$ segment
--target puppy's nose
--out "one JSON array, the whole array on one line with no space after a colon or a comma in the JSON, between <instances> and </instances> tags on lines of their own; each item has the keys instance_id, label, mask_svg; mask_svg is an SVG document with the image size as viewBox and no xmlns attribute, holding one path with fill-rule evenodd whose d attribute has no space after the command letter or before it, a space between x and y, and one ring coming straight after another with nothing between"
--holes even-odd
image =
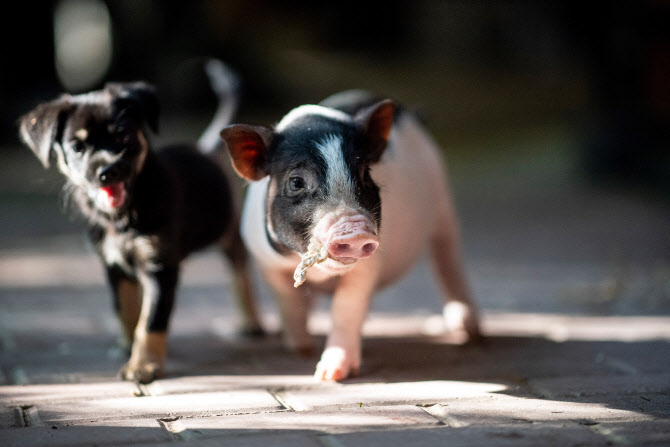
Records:
<instances>
[{"instance_id":1,"label":"puppy's nose","mask_svg":"<svg viewBox=\"0 0 670 447\"><path fill-rule=\"evenodd\" d=\"M99 167L97 171L97 175L102 185L107 185L111 184L116 183L122 180L122 171L121 167L117 164L111 164L113 165Z\"/></svg>"}]
</instances>

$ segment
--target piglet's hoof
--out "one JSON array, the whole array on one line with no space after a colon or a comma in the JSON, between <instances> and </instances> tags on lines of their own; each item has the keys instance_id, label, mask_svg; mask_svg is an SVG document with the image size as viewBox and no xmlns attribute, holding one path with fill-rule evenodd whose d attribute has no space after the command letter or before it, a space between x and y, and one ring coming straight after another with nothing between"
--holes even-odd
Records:
<instances>
[{"instance_id":1,"label":"piglet's hoof","mask_svg":"<svg viewBox=\"0 0 670 447\"><path fill-rule=\"evenodd\" d=\"M140 364L132 364L129 362L121 368L118 374L122 380L131 381L135 381L144 384L150 383L158 378L162 375L162 367L156 362L148 362Z\"/></svg>"},{"instance_id":2,"label":"piglet's hoof","mask_svg":"<svg viewBox=\"0 0 670 447\"><path fill-rule=\"evenodd\" d=\"M357 375L360 368L360 356L356 357L342 348L334 346L325 349L320 360L317 365L314 377L317 381L337 381L346 379L348 377Z\"/></svg>"}]
</instances>

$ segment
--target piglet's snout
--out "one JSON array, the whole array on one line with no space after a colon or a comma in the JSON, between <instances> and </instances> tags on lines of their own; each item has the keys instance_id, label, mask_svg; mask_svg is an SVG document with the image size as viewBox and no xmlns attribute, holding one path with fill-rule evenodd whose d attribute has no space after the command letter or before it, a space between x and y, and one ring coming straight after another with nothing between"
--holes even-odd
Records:
<instances>
[{"instance_id":1,"label":"piglet's snout","mask_svg":"<svg viewBox=\"0 0 670 447\"><path fill-rule=\"evenodd\" d=\"M330 215L317 226L317 237L327 248L330 257L346 264L352 263L360 259L366 258L372 255L376 250L380 243L379 237L372 232L370 222L361 216L346 216L339 219L334 219Z\"/></svg>"},{"instance_id":2,"label":"piglet's snout","mask_svg":"<svg viewBox=\"0 0 670 447\"><path fill-rule=\"evenodd\" d=\"M348 237L339 238L332 240L328 246L328 251L331 256L337 259L347 258L352 260L361 259L371 256L376 250L379 245L379 238L369 233L359 234Z\"/></svg>"}]
</instances>

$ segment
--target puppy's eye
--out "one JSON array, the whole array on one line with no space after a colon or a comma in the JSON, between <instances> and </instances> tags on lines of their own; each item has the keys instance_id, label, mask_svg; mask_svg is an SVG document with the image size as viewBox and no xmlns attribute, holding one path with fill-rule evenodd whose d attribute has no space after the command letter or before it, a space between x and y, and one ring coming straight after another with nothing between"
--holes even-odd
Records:
<instances>
[{"instance_id":1,"label":"puppy's eye","mask_svg":"<svg viewBox=\"0 0 670 447\"><path fill-rule=\"evenodd\" d=\"M306 188L306 184L305 179L299 176L292 176L289 180L289 189L294 192L298 192L305 189Z\"/></svg>"},{"instance_id":2,"label":"puppy's eye","mask_svg":"<svg viewBox=\"0 0 670 447\"><path fill-rule=\"evenodd\" d=\"M86 146L84 142L80 140L73 140L71 144L72 150L77 153L79 153L83 152L86 148Z\"/></svg>"},{"instance_id":3,"label":"puppy's eye","mask_svg":"<svg viewBox=\"0 0 670 447\"><path fill-rule=\"evenodd\" d=\"M117 132L116 137L115 137L117 142L121 144L129 144L132 140L132 134L128 133L130 132Z\"/></svg>"}]
</instances>

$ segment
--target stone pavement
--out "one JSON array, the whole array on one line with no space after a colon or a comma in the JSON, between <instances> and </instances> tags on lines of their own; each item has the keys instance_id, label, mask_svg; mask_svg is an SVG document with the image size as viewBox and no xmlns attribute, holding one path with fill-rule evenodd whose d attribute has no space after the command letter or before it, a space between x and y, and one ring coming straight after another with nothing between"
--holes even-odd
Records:
<instances>
[{"instance_id":1,"label":"stone pavement","mask_svg":"<svg viewBox=\"0 0 670 447\"><path fill-rule=\"evenodd\" d=\"M77 225L61 215L53 197L25 193L0 196L4 217L0 234L0 446L178 445L291 446L463 445L467 446L670 445L670 264L668 260L667 212L663 204L629 195L577 186L541 189L524 187L523 201L518 190L500 188L495 179L484 185L457 181L469 274L484 315L485 342L472 346L454 346L441 337L440 305L427 265L422 263L401 283L377 297L365 328L364 365L359 377L340 383L314 383L311 377L316 359L302 359L282 351L275 308L267 289L257 280L264 321L272 334L263 340L240 340L234 336L235 316L228 290L228 270L213 250L194 256L186 263L171 331L167 377L145 386L116 380L115 373L124 361L114 342L118 332L100 265L84 244ZM310 323L320 345L328 328L327 299L323 299Z\"/></svg>"},{"instance_id":2,"label":"stone pavement","mask_svg":"<svg viewBox=\"0 0 670 447\"><path fill-rule=\"evenodd\" d=\"M421 303L416 311L374 310L366 326L365 363L360 377L341 383L314 383L310 377L316 359L300 359L284 352L276 333L263 340L238 340L233 336L234 318L221 263L215 253L207 252L188 263L172 330L167 378L145 386L119 381L113 376L124 360L115 348L116 324L111 314L101 272L90 253L8 256L2 259L1 331L0 446L59 445L233 445L237 446L476 445L670 445L670 316L597 316L487 311L483 322L487 339L478 346L453 346L441 339L437 302L432 313ZM321 344L328 325L327 313L320 309L310 323ZM423 293L422 266L400 288L412 286ZM40 264L41 276L29 287L24 266ZM276 332L277 322L264 293L265 323Z\"/></svg>"}]
</instances>

